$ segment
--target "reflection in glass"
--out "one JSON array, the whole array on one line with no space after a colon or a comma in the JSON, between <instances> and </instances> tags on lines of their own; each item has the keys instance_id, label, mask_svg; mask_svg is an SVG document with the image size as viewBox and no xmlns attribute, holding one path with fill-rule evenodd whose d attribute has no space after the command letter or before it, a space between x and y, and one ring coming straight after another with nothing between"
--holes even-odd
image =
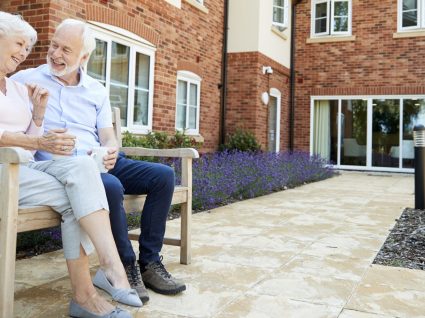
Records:
<instances>
[{"instance_id":1,"label":"reflection in glass","mask_svg":"<svg viewBox=\"0 0 425 318\"><path fill-rule=\"evenodd\" d=\"M414 161L413 163L414 155L413 132L413 127L420 124L425 125L425 99L403 99L403 133L401 154L402 160L402 168L414 168ZM400 154L400 149L394 149L394 155L398 157Z\"/></svg>"},{"instance_id":2,"label":"reflection in glass","mask_svg":"<svg viewBox=\"0 0 425 318\"><path fill-rule=\"evenodd\" d=\"M87 65L87 71L88 75L89 75L97 80L105 86L106 84L106 72L107 50L107 42L97 39L96 40L96 47L91 55Z\"/></svg>"},{"instance_id":3,"label":"reflection in glass","mask_svg":"<svg viewBox=\"0 0 425 318\"><path fill-rule=\"evenodd\" d=\"M327 22L327 4L326 2L324 3L316 4L316 8L315 27L315 33L324 33L326 32Z\"/></svg>"},{"instance_id":4,"label":"reflection in glass","mask_svg":"<svg viewBox=\"0 0 425 318\"><path fill-rule=\"evenodd\" d=\"M134 125L140 125L147 126L148 124L148 107L149 93L148 91L138 90L136 89L134 93L135 94L134 99L134 113L133 115Z\"/></svg>"},{"instance_id":5,"label":"reflection in glass","mask_svg":"<svg viewBox=\"0 0 425 318\"><path fill-rule=\"evenodd\" d=\"M119 107L121 112L121 124L123 127L127 127L128 108L127 110L128 98L129 76L129 54L130 50L129 47L112 41L111 68L110 95L111 103L111 107Z\"/></svg>"},{"instance_id":6,"label":"reflection in glass","mask_svg":"<svg viewBox=\"0 0 425 318\"><path fill-rule=\"evenodd\" d=\"M150 57L146 55L136 52L136 67L135 80L134 103L134 110L133 119L135 125L141 125L146 126L148 125L149 109L148 105L149 101L149 77Z\"/></svg>"},{"instance_id":7,"label":"reflection in glass","mask_svg":"<svg viewBox=\"0 0 425 318\"><path fill-rule=\"evenodd\" d=\"M110 98L111 106L120 108L121 118L121 123L122 127L126 127L127 125L127 116L128 94L128 87L126 86L110 85L110 86Z\"/></svg>"},{"instance_id":8,"label":"reflection in glass","mask_svg":"<svg viewBox=\"0 0 425 318\"><path fill-rule=\"evenodd\" d=\"M314 116L313 139L313 154L318 155L323 158L334 163L337 163L337 145L338 127L337 123L338 101L334 100L316 100L314 106Z\"/></svg>"},{"instance_id":9,"label":"reflection in glass","mask_svg":"<svg viewBox=\"0 0 425 318\"><path fill-rule=\"evenodd\" d=\"M188 128L191 129L196 129L197 115L198 95L198 90L197 85L193 84L190 84L189 105L189 123Z\"/></svg>"},{"instance_id":10,"label":"reflection in glass","mask_svg":"<svg viewBox=\"0 0 425 318\"><path fill-rule=\"evenodd\" d=\"M341 137L342 141L341 150L341 165L347 165L366 166L366 154L367 132L367 101L363 100L342 100L341 107Z\"/></svg>"},{"instance_id":11,"label":"reflection in glass","mask_svg":"<svg viewBox=\"0 0 425 318\"><path fill-rule=\"evenodd\" d=\"M402 25L404 27L413 27L418 25L418 5L417 0L403 0Z\"/></svg>"},{"instance_id":12,"label":"reflection in glass","mask_svg":"<svg viewBox=\"0 0 425 318\"><path fill-rule=\"evenodd\" d=\"M399 146L400 106L400 101L397 99L392 100L388 99L384 100L372 100L372 166L381 167L399 167L399 159L392 156L393 150L390 148Z\"/></svg>"},{"instance_id":13,"label":"reflection in glass","mask_svg":"<svg viewBox=\"0 0 425 318\"><path fill-rule=\"evenodd\" d=\"M183 129L187 128L186 127L186 116L187 94L187 82L185 81L180 80L178 81L177 100L177 105L176 128Z\"/></svg>"}]
</instances>

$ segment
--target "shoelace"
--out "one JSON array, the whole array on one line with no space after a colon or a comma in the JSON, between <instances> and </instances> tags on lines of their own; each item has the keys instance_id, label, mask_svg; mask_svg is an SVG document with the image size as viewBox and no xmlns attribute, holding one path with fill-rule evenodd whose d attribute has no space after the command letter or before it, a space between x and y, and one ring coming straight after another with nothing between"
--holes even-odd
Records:
<instances>
[{"instance_id":1,"label":"shoelace","mask_svg":"<svg viewBox=\"0 0 425 318\"><path fill-rule=\"evenodd\" d=\"M171 274L167 271L162 263L162 261L163 257L161 256L159 261L154 263L153 264L152 268L156 271L163 277L169 279L167 278L171 278Z\"/></svg>"},{"instance_id":2,"label":"shoelace","mask_svg":"<svg viewBox=\"0 0 425 318\"><path fill-rule=\"evenodd\" d=\"M138 285L139 284L141 284L141 278L138 264L135 265L133 264L127 266L130 270L127 271L127 274L128 280L133 282Z\"/></svg>"}]
</instances>

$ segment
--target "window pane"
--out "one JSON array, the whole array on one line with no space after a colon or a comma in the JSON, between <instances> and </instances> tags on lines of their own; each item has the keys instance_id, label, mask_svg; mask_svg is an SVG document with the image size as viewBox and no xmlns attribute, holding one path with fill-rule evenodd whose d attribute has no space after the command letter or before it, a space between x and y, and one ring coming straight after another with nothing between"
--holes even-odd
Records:
<instances>
[{"instance_id":1,"label":"window pane","mask_svg":"<svg viewBox=\"0 0 425 318\"><path fill-rule=\"evenodd\" d=\"M341 109L341 164L345 165L366 166L366 153L367 131L367 101L361 100L342 100Z\"/></svg>"},{"instance_id":2,"label":"window pane","mask_svg":"<svg viewBox=\"0 0 425 318\"><path fill-rule=\"evenodd\" d=\"M178 104L177 106L177 110L176 119L177 117L176 124L177 128L181 129L185 129L186 127L185 123L186 121L186 107L187 106Z\"/></svg>"},{"instance_id":3,"label":"window pane","mask_svg":"<svg viewBox=\"0 0 425 318\"><path fill-rule=\"evenodd\" d=\"M129 47L118 43L112 42L111 70L111 83L128 85L129 67L129 51L130 53Z\"/></svg>"},{"instance_id":4,"label":"window pane","mask_svg":"<svg viewBox=\"0 0 425 318\"><path fill-rule=\"evenodd\" d=\"M96 40L96 47L91 56L88 63L87 68L87 74L94 78L100 82L104 85L106 84L106 71L107 49L107 42L97 39Z\"/></svg>"},{"instance_id":5,"label":"window pane","mask_svg":"<svg viewBox=\"0 0 425 318\"><path fill-rule=\"evenodd\" d=\"M278 8L274 7L273 10L273 22L282 23L283 25L284 21L284 9L282 8Z\"/></svg>"},{"instance_id":6,"label":"window pane","mask_svg":"<svg viewBox=\"0 0 425 318\"><path fill-rule=\"evenodd\" d=\"M393 147L399 147L399 131L400 107L398 98L393 100L373 100L372 103L373 108L372 129L372 166L383 167L399 167L399 160L393 156L394 151Z\"/></svg>"},{"instance_id":7,"label":"window pane","mask_svg":"<svg viewBox=\"0 0 425 318\"><path fill-rule=\"evenodd\" d=\"M196 129L197 113L197 108L195 107L189 107L189 123L188 128L191 129Z\"/></svg>"},{"instance_id":8,"label":"window pane","mask_svg":"<svg viewBox=\"0 0 425 318\"><path fill-rule=\"evenodd\" d=\"M334 16L347 16L348 18L348 7L349 9L348 2L346 1L336 1L334 5Z\"/></svg>"},{"instance_id":9,"label":"window pane","mask_svg":"<svg viewBox=\"0 0 425 318\"><path fill-rule=\"evenodd\" d=\"M316 4L316 18L322 18L327 17L327 4L326 2L324 3Z\"/></svg>"},{"instance_id":10,"label":"window pane","mask_svg":"<svg viewBox=\"0 0 425 318\"><path fill-rule=\"evenodd\" d=\"M402 165L403 168L414 168L414 154L413 133L413 129L416 125L425 123L425 99L409 100L404 99L403 104L403 119L402 158L403 158ZM394 149L393 155L398 157L400 154L400 149Z\"/></svg>"},{"instance_id":11,"label":"window pane","mask_svg":"<svg viewBox=\"0 0 425 318\"><path fill-rule=\"evenodd\" d=\"M136 125L140 125L147 126L148 124L148 104L149 92L140 90L135 90L134 103L134 114L133 118L135 126Z\"/></svg>"},{"instance_id":12,"label":"window pane","mask_svg":"<svg viewBox=\"0 0 425 318\"><path fill-rule=\"evenodd\" d=\"M114 107L118 107L120 108L121 118L121 125L124 127L128 126L127 125L127 119L128 113L127 115L128 107L128 87L111 84L110 87L110 98L111 106Z\"/></svg>"},{"instance_id":13,"label":"window pane","mask_svg":"<svg viewBox=\"0 0 425 318\"><path fill-rule=\"evenodd\" d=\"M136 67L135 84L137 88L149 89L149 77L150 61L150 57L146 55L140 53L136 53Z\"/></svg>"},{"instance_id":14,"label":"window pane","mask_svg":"<svg viewBox=\"0 0 425 318\"><path fill-rule=\"evenodd\" d=\"M416 26L418 25L417 10L415 10L411 11L403 12L403 17L402 26L405 27L409 27Z\"/></svg>"},{"instance_id":15,"label":"window pane","mask_svg":"<svg viewBox=\"0 0 425 318\"><path fill-rule=\"evenodd\" d=\"M320 19L316 20L315 25L315 33L322 33L326 32L327 21L326 17L325 19Z\"/></svg>"},{"instance_id":16,"label":"window pane","mask_svg":"<svg viewBox=\"0 0 425 318\"><path fill-rule=\"evenodd\" d=\"M189 104L193 106L197 106L197 85L193 84L190 84L190 97Z\"/></svg>"},{"instance_id":17,"label":"window pane","mask_svg":"<svg viewBox=\"0 0 425 318\"><path fill-rule=\"evenodd\" d=\"M418 5L417 0L403 0L403 11L409 10L418 9Z\"/></svg>"},{"instance_id":18,"label":"window pane","mask_svg":"<svg viewBox=\"0 0 425 318\"><path fill-rule=\"evenodd\" d=\"M180 80L178 82L177 101L178 104L182 104L186 105L187 103L187 82Z\"/></svg>"},{"instance_id":19,"label":"window pane","mask_svg":"<svg viewBox=\"0 0 425 318\"><path fill-rule=\"evenodd\" d=\"M334 20L334 24L333 31L340 32L344 32L348 31L348 18L346 17L335 17Z\"/></svg>"},{"instance_id":20,"label":"window pane","mask_svg":"<svg viewBox=\"0 0 425 318\"><path fill-rule=\"evenodd\" d=\"M274 5L277 6L283 7L284 5L284 0L274 0Z\"/></svg>"},{"instance_id":21,"label":"window pane","mask_svg":"<svg viewBox=\"0 0 425 318\"><path fill-rule=\"evenodd\" d=\"M329 161L336 163L337 161L337 144L338 128L337 123L338 101L332 100L323 100L319 101L315 101L314 109L313 146L313 154L317 155Z\"/></svg>"}]
</instances>

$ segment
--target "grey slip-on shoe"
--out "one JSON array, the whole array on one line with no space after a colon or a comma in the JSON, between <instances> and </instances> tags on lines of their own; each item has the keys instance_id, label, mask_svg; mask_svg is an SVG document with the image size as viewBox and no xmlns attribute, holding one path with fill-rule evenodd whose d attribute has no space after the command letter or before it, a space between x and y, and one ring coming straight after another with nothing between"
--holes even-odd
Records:
<instances>
[{"instance_id":1,"label":"grey slip-on shoe","mask_svg":"<svg viewBox=\"0 0 425 318\"><path fill-rule=\"evenodd\" d=\"M70 317L79 318L132 318L131 314L128 312L122 309L117 307L110 312L104 315L100 315L93 313L82 307L76 303L72 300L71 300L69 308L69 313Z\"/></svg>"}]
</instances>

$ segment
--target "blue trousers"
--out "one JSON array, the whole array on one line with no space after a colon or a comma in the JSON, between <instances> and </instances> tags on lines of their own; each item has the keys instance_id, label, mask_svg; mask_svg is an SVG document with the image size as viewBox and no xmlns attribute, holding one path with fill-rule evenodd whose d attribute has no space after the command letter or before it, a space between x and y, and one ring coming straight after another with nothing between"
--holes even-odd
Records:
<instances>
[{"instance_id":1,"label":"blue trousers","mask_svg":"<svg viewBox=\"0 0 425 318\"><path fill-rule=\"evenodd\" d=\"M141 234L139 238L139 259L143 265L153 261L159 261L159 254L162 248L166 225L167 216L169 211L174 190L174 172L171 167L161 164L134 160L126 158L123 154L119 154L115 167L107 173L102 173L101 176L104 184L110 210L110 218L112 231L121 260L125 266L126 265L137 260L128 237L128 229L125 211L123 205L124 194L147 194L141 218Z\"/></svg>"}]
</instances>

